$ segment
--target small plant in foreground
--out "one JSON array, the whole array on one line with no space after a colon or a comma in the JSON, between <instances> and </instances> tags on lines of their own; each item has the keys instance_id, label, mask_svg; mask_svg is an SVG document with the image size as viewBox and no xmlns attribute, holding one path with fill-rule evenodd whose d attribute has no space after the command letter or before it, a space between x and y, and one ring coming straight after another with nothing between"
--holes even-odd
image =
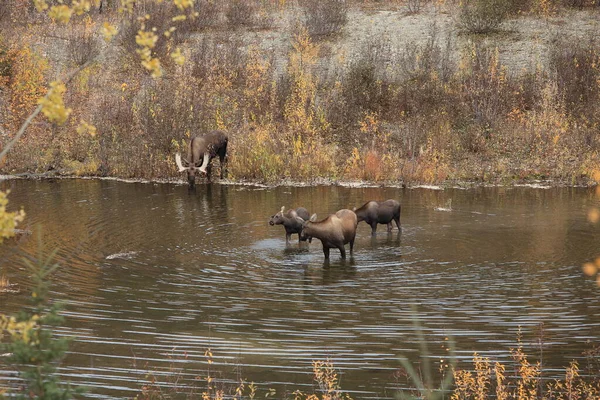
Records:
<instances>
[{"instance_id":1,"label":"small plant in foreground","mask_svg":"<svg viewBox=\"0 0 600 400\"><path fill-rule=\"evenodd\" d=\"M412 317L420 348L420 356L422 364L418 373L406 357L400 357L400 361L419 394L415 396L403 391L399 392L397 397L401 399L423 399L427 400L444 399L452 384L454 375L448 372L454 370L457 360L454 351L455 347L454 342L451 338L448 338L448 346L446 349L449 353L449 364L445 364L443 359L440 365L440 371L442 374L442 379L439 386L435 387L433 381L433 373L430 360L430 355L421 324L418 318L416 308L413 308Z\"/></svg>"},{"instance_id":2,"label":"small plant in foreground","mask_svg":"<svg viewBox=\"0 0 600 400\"><path fill-rule=\"evenodd\" d=\"M541 362L531 363L523 349L520 330L517 338L518 344L517 349L511 349L511 354L514 361L514 373L506 373L506 366L499 362L492 363L488 358L482 357L475 353L473 360L474 371L460 370L454 370L455 387L450 400L498 398L502 400L513 399L523 400L528 399L554 399L558 400L593 399L600 398L600 383L594 373L586 378L580 377L578 362L572 362L565 370L564 378L555 379L545 384L542 378L542 371ZM587 354L589 358L594 359L598 355L592 352Z\"/></svg>"},{"instance_id":3,"label":"small plant in foreground","mask_svg":"<svg viewBox=\"0 0 600 400\"><path fill-rule=\"evenodd\" d=\"M293 393L295 400L353 400L348 394L343 392L339 384L339 378L333 364L330 360L322 361L318 360L313 362L313 369L314 379L318 386L318 391L322 394L320 398L317 394L306 394L298 390Z\"/></svg>"},{"instance_id":4,"label":"small plant in foreground","mask_svg":"<svg viewBox=\"0 0 600 400\"><path fill-rule=\"evenodd\" d=\"M22 311L16 316L0 314L0 333L7 334L9 339L8 343L0 343L0 353L8 353L6 360L11 369L16 370L20 379L19 386L9 395L19 398L54 399L69 399L82 392L83 388L75 388L61 383L57 374L58 365L65 355L70 340L66 338L56 338L53 334L53 328L62 324L64 320L59 314L60 305L56 303L50 305L48 301L48 293L49 289L48 280L49 275L57 269L58 265L52 262L57 251L51 252L48 256L44 256L41 244L36 264L25 259L24 263L31 272L34 285L31 298L32 305L31 309Z\"/></svg>"}]
</instances>

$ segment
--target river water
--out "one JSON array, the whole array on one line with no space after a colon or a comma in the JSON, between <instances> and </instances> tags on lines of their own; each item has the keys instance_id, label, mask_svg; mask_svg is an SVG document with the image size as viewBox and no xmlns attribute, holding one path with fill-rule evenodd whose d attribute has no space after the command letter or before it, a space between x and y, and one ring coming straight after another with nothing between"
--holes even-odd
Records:
<instances>
[{"instance_id":1,"label":"river water","mask_svg":"<svg viewBox=\"0 0 600 400\"><path fill-rule=\"evenodd\" d=\"M419 368L420 355L427 355L435 371L446 356L449 338L453 338L460 367L469 368L474 351L509 364L511 348L517 346L517 332L522 329L523 345L534 362L542 355L546 376L559 376L571 360L585 361L582 352L598 342L600 331L600 287L582 272L582 264L600 255L600 225L587 221L589 209L600 206L600 198L593 189L528 187L453 189L352 188L332 186L271 188L229 185L200 185L191 193L185 185L88 180L28 181L12 180L0 182L0 190L10 189L10 205L23 207L28 215L22 227L34 231L41 229L44 246L57 249L60 268L54 275L51 297L65 304L66 325L57 332L76 337L60 370L64 379L88 385L88 397L107 398L135 397L151 370L162 384L175 374L183 391L188 385L206 386L200 379L209 373L225 386L241 377L255 383L260 390L276 389L278 399L295 390L313 391L311 361L331 359L341 376L341 387L355 398L394 398L397 388L411 386L400 370L399 356L405 356ZM343 261L333 248L329 264L325 264L320 241L298 245L296 234L286 248L283 226L268 226L268 218L282 207L304 207L321 217L342 208L358 207L368 200L398 199L402 205L402 232L387 233L383 224L374 238L365 223L359 225L353 258ZM1 270L22 292L0 294L1 312L15 312L27 301L29 280L21 257L37 254L38 242L34 235L9 241L0 247ZM0 387L11 384L11 368L0 361ZM416 326L422 329L428 353L421 351ZM214 363L207 364L206 349L210 349Z\"/></svg>"}]
</instances>

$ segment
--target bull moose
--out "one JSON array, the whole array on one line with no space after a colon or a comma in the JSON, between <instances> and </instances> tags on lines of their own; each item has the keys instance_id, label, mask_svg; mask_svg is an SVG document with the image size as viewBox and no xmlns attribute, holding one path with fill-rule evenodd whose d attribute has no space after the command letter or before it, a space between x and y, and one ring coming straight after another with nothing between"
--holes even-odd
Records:
<instances>
[{"instance_id":1,"label":"bull moose","mask_svg":"<svg viewBox=\"0 0 600 400\"><path fill-rule=\"evenodd\" d=\"M330 248L339 248L342 260L346 258L345 246L346 242L350 244L350 254L352 255L357 225L358 223L356 214L352 210L346 209L342 209L331 215L321 221L316 221L317 216L314 213L309 220L304 222L302 230L300 234L300 240L305 241L314 238L320 239L323 246L323 252L326 260L329 260Z\"/></svg>"},{"instance_id":2,"label":"bull moose","mask_svg":"<svg viewBox=\"0 0 600 400\"><path fill-rule=\"evenodd\" d=\"M194 187L196 173L199 172L206 175L209 182L211 173L211 162L214 157L219 156L221 169L220 176L222 180L226 172L228 136L221 131L214 131L200 136L196 136L191 139L188 150L188 158L182 160L181 156L178 152L175 157L179 172L187 171L187 176L190 187Z\"/></svg>"},{"instance_id":3,"label":"bull moose","mask_svg":"<svg viewBox=\"0 0 600 400\"><path fill-rule=\"evenodd\" d=\"M286 233L286 246L289 242L292 234L298 234L299 240L300 242L300 233L303 227L303 223L309 219L310 215L308 211L305 208L301 207L289 210L284 213L286 206L282 206L280 211L274 215L270 217L269 223L271 226L278 225L283 225Z\"/></svg>"},{"instance_id":4,"label":"bull moose","mask_svg":"<svg viewBox=\"0 0 600 400\"><path fill-rule=\"evenodd\" d=\"M376 235L377 225L380 224L387 224L388 232L391 232L392 228L393 228L392 223L394 220L399 231L401 230L400 225L400 217L401 207L398 201L391 199L382 202L374 201L369 201L359 208L353 210L356 214L358 222L365 221L372 229L372 235Z\"/></svg>"}]
</instances>

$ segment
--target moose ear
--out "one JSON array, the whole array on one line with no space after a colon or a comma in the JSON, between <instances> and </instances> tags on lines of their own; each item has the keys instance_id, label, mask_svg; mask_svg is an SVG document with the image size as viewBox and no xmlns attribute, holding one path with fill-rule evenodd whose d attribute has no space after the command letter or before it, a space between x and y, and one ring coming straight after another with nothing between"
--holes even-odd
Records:
<instances>
[{"instance_id":1,"label":"moose ear","mask_svg":"<svg viewBox=\"0 0 600 400\"><path fill-rule=\"evenodd\" d=\"M280 212L283 213L285 209L285 206L282 206Z\"/></svg>"},{"instance_id":2,"label":"moose ear","mask_svg":"<svg viewBox=\"0 0 600 400\"><path fill-rule=\"evenodd\" d=\"M317 219L317 215L315 212L310 218L309 222L310 221L311 222L315 222Z\"/></svg>"}]
</instances>

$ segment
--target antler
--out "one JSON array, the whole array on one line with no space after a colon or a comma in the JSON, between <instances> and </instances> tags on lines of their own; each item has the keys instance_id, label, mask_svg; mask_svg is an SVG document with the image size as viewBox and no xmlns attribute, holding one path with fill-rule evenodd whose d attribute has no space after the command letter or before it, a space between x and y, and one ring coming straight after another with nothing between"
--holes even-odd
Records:
<instances>
[{"instance_id":1,"label":"antler","mask_svg":"<svg viewBox=\"0 0 600 400\"><path fill-rule=\"evenodd\" d=\"M178 169L178 172L182 172L189 168L189 166L187 167L182 164L182 162L181 155L178 153L176 153L175 158ZM189 163L188 161L184 159L183 161L187 164L189 165Z\"/></svg>"},{"instance_id":2,"label":"antler","mask_svg":"<svg viewBox=\"0 0 600 400\"><path fill-rule=\"evenodd\" d=\"M210 159L210 156L208 152L205 152L204 155L202 164L199 168L200 172L204 173L205 174L207 173L206 169L207 169Z\"/></svg>"}]
</instances>

